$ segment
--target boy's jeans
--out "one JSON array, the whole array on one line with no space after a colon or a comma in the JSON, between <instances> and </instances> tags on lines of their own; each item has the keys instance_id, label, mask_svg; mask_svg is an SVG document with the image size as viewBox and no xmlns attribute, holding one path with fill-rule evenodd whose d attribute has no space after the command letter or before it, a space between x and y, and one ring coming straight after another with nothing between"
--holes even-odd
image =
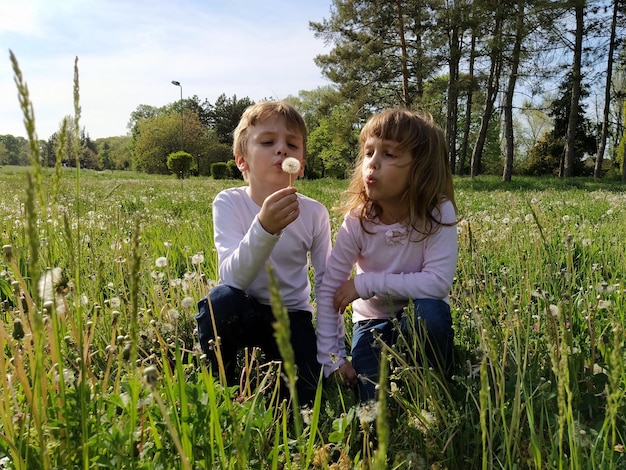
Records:
<instances>
[{"instance_id":1,"label":"boy's jeans","mask_svg":"<svg viewBox=\"0 0 626 470\"><path fill-rule=\"evenodd\" d=\"M415 330L409 328L408 319L400 313L398 317L401 332L406 338L413 330L417 332L424 344L424 350L430 366L441 371L447 375L452 364L453 354L453 334L451 313L449 305L442 300L430 299L419 299L414 301ZM395 343L399 335L391 319L372 319L358 322L354 324L352 342L352 363L354 368L359 376L359 388L361 400L365 401L375 399L375 392L379 374L379 366L381 355L381 345L374 337L379 336L385 344L390 345ZM421 357L418 351L417 358Z\"/></svg>"},{"instance_id":2,"label":"boy's jeans","mask_svg":"<svg viewBox=\"0 0 626 470\"><path fill-rule=\"evenodd\" d=\"M208 341L215 338L211 316L211 307L215 320L217 334L220 338L221 353L229 386L237 384L236 365L237 352L246 347L259 347L265 353L267 360L282 360L274 336L274 326L275 318L269 305L261 304L243 291L226 285L218 285L209 292L208 296L198 302L198 312L195 317L197 322L200 346L212 365L215 374L218 369L216 356ZM291 342L298 374L296 385L300 405L313 405L321 365L317 362L316 338L311 313L306 311L289 311Z\"/></svg>"}]
</instances>

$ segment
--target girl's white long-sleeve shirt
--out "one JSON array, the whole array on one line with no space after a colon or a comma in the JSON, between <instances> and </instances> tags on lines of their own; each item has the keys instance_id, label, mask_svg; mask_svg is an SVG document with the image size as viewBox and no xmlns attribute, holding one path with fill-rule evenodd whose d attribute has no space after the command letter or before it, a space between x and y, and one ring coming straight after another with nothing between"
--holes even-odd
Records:
<instances>
[{"instance_id":1,"label":"girl's white long-sleeve shirt","mask_svg":"<svg viewBox=\"0 0 626 470\"><path fill-rule=\"evenodd\" d=\"M298 193L300 216L278 235L269 234L260 224L258 217L261 208L251 198L247 192L247 187L237 187L222 191L215 198L213 202L214 241L218 257L218 272L221 283L243 290L262 304L270 305L270 284L266 266L271 265L283 299L284 306L289 310L305 310L313 313L311 302L311 284L309 280L309 258L315 274L315 284L319 285L325 272L326 264L331 248L329 218L328 210L321 203Z\"/></svg>"},{"instance_id":2,"label":"girl's white long-sleeve shirt","mask_svg":"<svg viewBox=\"0 0 626 470\"><path fill-rule=\"evenodd\" d=\"M449 225L439 225L433 233L425 238L414 230L409 230L400 223L390 225L366 223L365 227L370 233L365 232L358 217L347 214L338 233L326 269L322 285L317 290L317 327L318 361L323 365L326 377L333 373L345 360L344 318L333 308L333 298L336 291L351 275L355 266L354 284L360 298L352 303L352 321L356 322L369 319L383 319L390 318L408 304L409 299L420 299L424 298L439 299L449 302L448 296L455 275L458 253L458 242L455 210L453 204L446 200L434 211L435 219Z\"/></svg>"}]
</instances>

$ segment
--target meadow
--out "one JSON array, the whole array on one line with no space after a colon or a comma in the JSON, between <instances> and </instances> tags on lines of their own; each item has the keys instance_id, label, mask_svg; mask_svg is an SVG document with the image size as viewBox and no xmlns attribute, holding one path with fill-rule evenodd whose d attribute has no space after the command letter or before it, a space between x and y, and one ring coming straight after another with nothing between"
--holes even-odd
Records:
<instances>
[{"instance_id":1,"label":"meadow","mask_svg":"<svg viewBox=\"0 0 626 470\"><path fill-rule=\"evenodd\" d=\"M217 280L212 237L211 202L219 190L242 182L193 178L184 180L136 173L6 167L0 168L0 228L3 250L0 260L0 468L23 469L81 468L366 469L544 468L549 469L626 468L625 284L626 189L623 185L580 179L517 179L507 185L492 177L455 179L459 219L459 263L451 295L457 356L454 376L449 381L418 365L421 345L404 341L384 351L389 373L381 380L381 399L374 405L359 405L352 391L331 380L320 384L314 409L301 414L280 397L281 375L290 383L289 364L265 363L257 350L241 356L242 378L239 387L228 388L208 371L194 336L196 303ZM333 235L341 222L332 209L346 183L339 180L297 181L298 191L321 201L330 209ZM348 314L345 326L350 337L351 326Z\"/></svg>"}]
</instances>

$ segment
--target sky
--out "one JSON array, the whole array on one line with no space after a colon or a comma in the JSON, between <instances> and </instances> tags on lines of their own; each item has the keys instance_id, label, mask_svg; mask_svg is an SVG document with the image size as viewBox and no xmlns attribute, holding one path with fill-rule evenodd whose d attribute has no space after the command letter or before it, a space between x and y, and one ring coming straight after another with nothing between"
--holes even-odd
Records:
<instances>
[{"instance_id":1,"label":"sky","mask_svg":"<svg viewBox=\"0 0 626 470\"><path fill-rule=\"evenodd\" d=\"M159 107L181 99L194 96L212 103L222 94L258 101L267 98L282 98L329 84L313 61L316 55L328 53L330 49L309 29L309 21L321 21L330 17L331 0L0 0L0 44L3 54L0 59L0 135L27 136L19 103L10 51L15 55L33 105L37 138L46 140L59 129L64 116L74 116L73 82L75 58L78 66L81 114L79 123L92 139L126 135L131 113L141 104ZM172 84L173 80L180 82L181 88Z\"/></svg>"}]
</instances>

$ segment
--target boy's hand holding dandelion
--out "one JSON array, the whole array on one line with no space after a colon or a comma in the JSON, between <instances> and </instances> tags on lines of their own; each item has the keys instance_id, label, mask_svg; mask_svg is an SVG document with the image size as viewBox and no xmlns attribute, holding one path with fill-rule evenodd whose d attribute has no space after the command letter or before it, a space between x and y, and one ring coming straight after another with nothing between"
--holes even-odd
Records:
<instances>
[{"instance_id":1,"label":"boy's hand holding dandelion","mask_svg":"<svg viewBox=\"0 0 626 470\"><path fill-rule=\"evenodd\" d=\"M258 216L259 221L264 229L269 233L275 235L279 233L299 216L299 205L296 193L297 189L290 186L272 193L264 201Z\"/></svg>"},{"instance_id":2,"label":"boy's hand holding dandelion","mask_svg":"<svg viewBox=\"0 0 626 470\"><path fill-rule=\"evenodd\" d=\"M289 174L289 187L277 191L266 198L263 203L259 216L259 220L264 229L271 234L278 234L288 225L298 218L299 214L299 209L296 190L292 185L292 178L300 172L301 166L300 161L293 157L286 157L282 162L281 167L283 171Z\"/></svg>"}]
</instances>

